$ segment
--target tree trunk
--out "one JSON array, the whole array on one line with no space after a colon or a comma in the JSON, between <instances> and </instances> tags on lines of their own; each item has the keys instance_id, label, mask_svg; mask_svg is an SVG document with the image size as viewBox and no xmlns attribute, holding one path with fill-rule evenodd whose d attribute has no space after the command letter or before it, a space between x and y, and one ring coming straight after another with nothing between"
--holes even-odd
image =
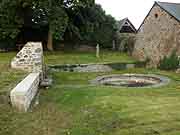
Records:
<instances>
[{"instance_id":1,"label":"tree trunk","mask_svg":"<svg viewBox=\"0 0 180 135\"><path fill-rule=\"evenodd\" d=\"M49 51L53 51L53 40L51 31L49 29L48 35L48 39L47 48Z\"/></svg>"}]
</instances>

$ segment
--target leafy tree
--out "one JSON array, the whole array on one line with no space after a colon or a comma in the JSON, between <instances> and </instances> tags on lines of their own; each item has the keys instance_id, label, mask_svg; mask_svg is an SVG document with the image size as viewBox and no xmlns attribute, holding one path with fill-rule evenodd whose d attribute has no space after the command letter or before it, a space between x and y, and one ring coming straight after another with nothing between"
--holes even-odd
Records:
<instances>
[{"instance_id":1,"label":"leafy tree","mask_svg":"<svg viewBox=\"0 0 180 135\"><path fill-rule=\"evenodd\" d=\"M103 45L104 47L108 47L112 46L112 41L114 40L116 33L116 22L112 16L108 15L104 17L104 21L103 19L99 24L99 25L95 30L94 39L95 37L96 41Z\"/></svg>"},{"instance_id":2,"label":"leafy tree","mask_svg":"<svg viewBox=\"0 0 180 135\"><path fill-rule=\"evenodd\" d=\"M0 26L1 24L0 31L0 39L15 39L19 33L21 28L25 25L27 25L24 23L28 22L32 27L40 27L44 25L48 25L49 27L48 44L48 48L49 50L53 50L53 48L52 44L53 39L60 40L62 40L65 31L68 25L68 20L69 18L66 12L69 9L74 10L80 7L84 7L87 5L91 5L93 1L94 0L0 0Z\"/></svg>"},{"instance_id":3,"label":"leafy tree","mask_svg":"<svg viewBox=\"0 0 180 135\"><path fill-rule=\"evenodd\" d=\"M84 41L92 43L99 43L106 47L111 44L113 39L116 34L116 22L114 18L109 15L106 15L104 10L102 9L100 5L95 4L90 6L85 7L81 7L76 10L75 10L68 12L68 15L71 20L70 19L70 24L68 25L68 29L66 29L65 36L65 40L68 41L79 42Z\"/></svg>"},{"instance_id":4,"label":"leafy tree","mask_svg":"<svg viewBox=\"0 0 180 135\"><path fill-rule=\"evenodd\" d=\"M48 26L49 30L48 35L48 43L47 47L49 50L53 50L53 40L66 40L76 42L86 41L88 42L99 43L105 45L111 44L113 38L115 34L115 19L109 15L106 15L104 10L100 6L95 4L94 0L0 0L0 40L9 39L15 39L19 33L21 28L27 25L33 28L40 28L44 26Z\"/></svg>"},{"instance_id":5,"label":"leafy tree","mask_svg":"<svg viewBox=\"0 0 180 135\"><path fill-rule=\"evenodd\" d=\"M1 0L0 7L0 40L11 39L17 38L16 37L19 32L19 28L22 27L23 23L23 20L20 16L19 18L19 14L21 10L22 9L18 7L20 6L16 4L18 4L16 0ZM18 10L19 12L19 13L17 12Z\"/></svg>"}]
</instances>

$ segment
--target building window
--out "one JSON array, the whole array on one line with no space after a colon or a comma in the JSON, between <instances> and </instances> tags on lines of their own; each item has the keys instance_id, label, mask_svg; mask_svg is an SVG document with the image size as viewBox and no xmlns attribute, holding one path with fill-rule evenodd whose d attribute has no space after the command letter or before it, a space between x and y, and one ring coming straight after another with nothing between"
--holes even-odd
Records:
<instances>
[{"instance_id":1,"label":"building window","mask_svg":"<svg viewBox=\"0 0 180 135\"><path fill-rule=\"evenodd\" d=\"M158 18L158 14L155 14L155 18Z\"/></svg>"}]
</instances>

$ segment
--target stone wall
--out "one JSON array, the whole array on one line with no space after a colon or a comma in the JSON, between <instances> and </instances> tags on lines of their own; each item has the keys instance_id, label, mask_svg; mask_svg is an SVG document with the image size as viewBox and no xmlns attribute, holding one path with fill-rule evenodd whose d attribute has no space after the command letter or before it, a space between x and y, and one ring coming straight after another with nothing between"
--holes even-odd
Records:
<instances>
[{"instance_id":1,"label":"stone wall","mask_svg":"<svg viewBox=\"0 0 180 135\"><path fill-rule=\"evenodd\" d=\"M156 67L159 63L159 62L164 56L168 56L175 50L177 51L177 55L180 55L180 22L170 15L156 4L155 4L148 16L140 28L136 38L136 41L133 53L133 56L139 59L139 60L143 60L150 59L150 63L149 63L151 67Z\"/></svg>"},{"instance_id":2,"label":"stone wall","mask_svg":"<svg viewBox=\"0 0 180 135\"><path fill-rule=\"evenodd\" d=\"M10 93L10 97L13 108L14 107L21 111L25 111L26 112L29 108L32 102L38 91L39 83L44 79L43 74L43 51L42 44L39 42L28 42L16 56L11 62L11 68L27 71L31 73L13 89Z\"/></svg>"},{"instance_id":3,"label":"stone wall","mask_svg":"<svg viewBox=\"0 0 180 135\"><path fill-rule=\"evenodd\" d=\"M42 72L43 70L43 52L42 43L38 42L28 42L16 56L15 59L14 57L11 63L11 67L15 69L19 69L24 70L30 72Z\"/></svg>"},{"instance_id":4,"label":"stone wall","mask_svg":"<svg viewBox=\"0 0 180 135\"><path fill-rule=\"evenodd\" d=\"M38 88L40 80L40 73L31 73L22 81L11 91L10 96L11 102L13 107L17 108L19 111L23 111L26 112L29 108L32 102L32 101L36 95L38 91Z\"/></svg>"}]
</instances>

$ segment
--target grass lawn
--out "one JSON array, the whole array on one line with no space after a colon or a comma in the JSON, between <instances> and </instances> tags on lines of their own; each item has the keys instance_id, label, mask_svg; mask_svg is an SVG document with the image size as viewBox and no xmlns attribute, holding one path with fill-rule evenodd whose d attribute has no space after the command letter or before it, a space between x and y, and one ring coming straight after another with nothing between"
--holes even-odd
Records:
<instances>
[{"instance_id":1,"label":"grass lawn","mask_svg":"<svg viewBox=\"0 0 180 135\"><path fill-rule=\"evenodd\" d=\"M10 64L11 61L14 56L16 56L16 53L18 52L9 52L7 53L0 53L0 64Z\"/></svg>"},{"instance_id":2,"label":"grass lawn","mask_svg":"<svg viewBox=\"0 0 180 135\"><path fill-rule=\"evenodd\" d=\"M0 135L67 135L179 135L180 133L180 75L175 73L156 70L134 69L130 69L132 70L117 71L110 73L52 73L54 80L55 78L54 84L50 89L46 90L42 89L41 93L39 106L35 107L32 112L25 113L19 113L12 109L6 104L1 104L0 109ZM158 74L170 77L171 81L169 85L158 88L119 88L104 86L92 86L88 84L88 81L99 75L110 74L114 73L151 73Z\"/></svg>"},{"instance_id":3,"label":"grass lawn","mask_svg":"<svg viewBox=\"0 0 180 135\"><path fill-rule=\"evenodd\" d=\"M10 63L11 59L17 54L14 52L10 53L0 53L0 96L1 94L1 93L8 92L24 77L25 77L25 73L21 71L14 70L10 68Z\"/></svg>"},{"instance_id":4,"label":"grass lawn","mask_svg":"<svg viewBox=\"0 0 180 135\"><path fill-rule=\"evenodd\" d=\"M56 52L45 52L45 60L46 64L52 65L65 64L79 64L96 63L105 63L122 62L130 62L128 63L136 62L134 61L136 60L131 57L124 53L108 51L104 51L101 53L100 54L100 58L96 58L95 51L94 53L90 52L62 52L58 51Z\"/></svg>"}]
</instances>

